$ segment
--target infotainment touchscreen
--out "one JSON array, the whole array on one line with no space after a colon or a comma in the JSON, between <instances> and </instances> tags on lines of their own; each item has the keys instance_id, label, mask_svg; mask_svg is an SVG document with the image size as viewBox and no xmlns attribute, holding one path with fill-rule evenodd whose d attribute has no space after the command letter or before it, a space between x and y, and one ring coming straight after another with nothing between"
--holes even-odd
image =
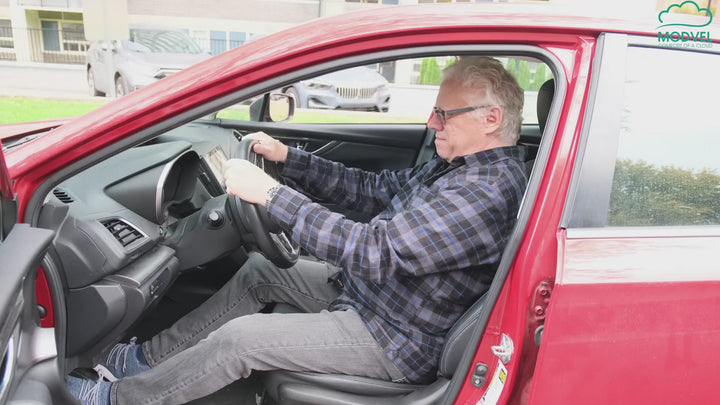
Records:
<instances>
[{"instance_id":1,"label":"infotainment touchscreen","mask_svg":"<svg viewBox=\"0 0 720 405\"><path fill-rule=\"evenodd\" d=\"M225 179L223 173L223 165L228 159L222 149L218 145L212 149L203 156L203 159L214 176L218 186L223 190L225 189Z\"/></svg>"}]
</instances>

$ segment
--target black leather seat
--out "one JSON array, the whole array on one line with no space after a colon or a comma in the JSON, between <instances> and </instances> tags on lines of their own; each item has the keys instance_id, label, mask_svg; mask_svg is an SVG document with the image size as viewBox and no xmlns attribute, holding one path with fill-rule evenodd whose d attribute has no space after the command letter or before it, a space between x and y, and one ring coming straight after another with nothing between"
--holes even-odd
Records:
<instances>
[{"instance_id":1,"label":"black leather seat","mask_svg":"<svg viewBox=\"0 0 720 405\"><path fill-rule=\"evenodd\" d=\"M484 295L468 309L448 332L446 343L441 356L437 381L427 386L399 383L356 376L302 372L276 371L264 373L267 394L280 404L337 405L365 404L392 405L408 404L421 405L437 403L443 395L468 344L473 327L481 314L485 299ZM296 312L292 307L285 305L277 305L275 312Z\"/></svg>"},{"instance_id":2,"label":"black leather seat","mask_svg":"<svg viewBox=\"0 0 720 405\"><path fill-rule=\"evenodd\" d=\"M553 101L555 88L554 79L549 79L539 88L536 103L536 110L538 121L538 125L541 137L544 133L548 116ZM526 171L528 175L532 172L535 161L535 159L538 149L538 145L529 145L530 153L525 163Z\"/></svg>"},{"instance_id":3,"label":"black leather seat","mask_svg":"<svg viewBox=\"0 0 720 405\"><path fill-rule=\"evenodd\" d=\"M554 79L550 79L543 83L543 84L538 91L536 109L540 132L544 133L545 128L550 109L554 96L555 86Z\"/></svg>"}]
</instances>

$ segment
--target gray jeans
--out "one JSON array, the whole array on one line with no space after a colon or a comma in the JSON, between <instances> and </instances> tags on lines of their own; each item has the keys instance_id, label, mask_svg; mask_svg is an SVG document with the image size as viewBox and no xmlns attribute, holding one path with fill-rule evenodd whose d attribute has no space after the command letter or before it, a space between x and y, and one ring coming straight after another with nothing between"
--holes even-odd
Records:
<instances>
[{"instance_id":1,"label":"gray jeans","mask_svg":"<svg viewBox=\"0 0 720 405\"><path fill-rule=\"evenodd\" d=\"M111 400L113 404L180 404L212 393L236 380L247 377L253 370L272 370L276 369L357 375L389 380L400 381L405 377L386 356L355 311L339 311L329 312L325 309L340 293L326 279L339 269L322 263L303 260L290 269L279 269L258 254L251 254L250 259L225 286L203 304L170 327L142 345L143 351L152 369L136 376L125 378L113 386ZM280 314L256 314L269 302L285 302L312 313Z\"/></svg>"}]
</instances>

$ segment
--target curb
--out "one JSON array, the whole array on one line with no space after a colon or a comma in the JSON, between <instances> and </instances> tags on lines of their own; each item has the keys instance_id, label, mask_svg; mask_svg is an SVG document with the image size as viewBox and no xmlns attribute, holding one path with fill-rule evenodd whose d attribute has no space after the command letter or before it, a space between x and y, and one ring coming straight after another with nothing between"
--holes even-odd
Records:
<instances>
[{"instance_id":1,"label":"curb","mask_svg":"<svg viewBox=\"0 0 720 405\"><path fill-rule=\"evenodd\" d=\"M30 62L4 61L0 61L0 67L30 68L43 69L71 70L77 70L82 71L86 68L84 64L56 64L52 63Z\"/></svg>"}]
</instances>

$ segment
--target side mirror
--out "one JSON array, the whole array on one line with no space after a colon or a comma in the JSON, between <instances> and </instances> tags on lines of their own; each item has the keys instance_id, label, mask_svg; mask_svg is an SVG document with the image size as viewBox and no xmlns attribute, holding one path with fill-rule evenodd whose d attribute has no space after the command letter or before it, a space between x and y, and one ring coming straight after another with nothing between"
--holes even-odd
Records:
<instances>
[{"instance_id":1,"label":"side mirror","mask_svg":"<svg viewBox=\"0 0 720 405\"><path fill-rule=\"evenodd\" d=\"M290 120L293 116L295 106L293 98L287 95L278 93L268 93L263 96L253 101L249 108L250 116L250 121L265 122L282 122Z\"/></svg>"}]
</instances>

